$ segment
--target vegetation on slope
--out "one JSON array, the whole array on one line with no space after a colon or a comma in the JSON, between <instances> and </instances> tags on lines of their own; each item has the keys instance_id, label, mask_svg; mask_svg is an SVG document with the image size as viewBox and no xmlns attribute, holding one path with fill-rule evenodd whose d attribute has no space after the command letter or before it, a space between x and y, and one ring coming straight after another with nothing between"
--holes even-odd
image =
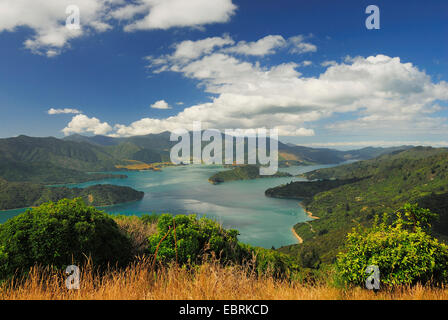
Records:
<instances>
[{"instance_id":1,"label":"vegetation on slope","mask_svg":"<svg viewBox=\"0 0 448 320\"><path fill-rule=\"evenodd\" d=\"M330 190L343 185L349 184L360 180L358 179L346 179L342 180L336 179L334 180L325 180L309 182L310 181L296 181L287 183L287 184L268 189L265 191L265 195L271 197L279 198L302 199L308 199L313 196L320 192Z\"/></svg>"},{"instance_id":2,"label":"vegetation on slope","mask_svg":"<svg viewBox=\"0 0 448 320\"><path fill-rule=\"evenodd\" d=\"M0 178L0 210L4 210L37 206L49 201L57 201L66 198L72 199L80 197L87 203L94 206L103 206L116 204L126 202L139 200L143 198L144 194L129 187L110 185L96 185L85 188L49 187L39 184L30 183L8 182Z\"/></svg>"},{"instance_id":3,"label":"vegetation on slope","mask_svg":"<svg viewBox=\"0 0 448 320\"><path fill-rule=\"evenodd\" d=\"M17 216L0 225L0 278L4 279L13 276L16 272L23 273L36 264L60 268L73 264L84 264L88 256L95 265L106 267L108 263L113 265L117 263L123 265L130 261L130 239L122 233L113 219L95 208L86 206L81 199L71 200L65 199L55 203L47 203Z\"/></svg>"},{"instance_id":4,"label":"vegetation on slope","mask_svg":"<svg viewBox=\"0 0 448 320\"><path fill-rule=\"evenodd\" d=\"M124 179L128 177L126 175L118 174L88 173L76 170L59 167L48 163L33 162L29 163L19 162L9 162L0 164L0 176L6 180L14 182L31 182L51 185L52 184L58 184L79 183L98 180L109 179Z\"/></svg>"},{"instance_id":5,"label":"vegetation on slope","mask_svg":"<svg viewBox=\"0 0 448 320\"><path fill-rule=\"evenodd\" d=\"M85 205L81 198L72 200L64 199L56 203L50 202L29 210L9 220L0 226L0 280L13 276L16 271L22 273L36 264L62 269L71 264L83 265L89 257L92 264L101 269L116 263L123 266L133 261L137 256L150 258L163 265L175 262L181 265L197 265L210 258L217 259L224 264L230 263L241 264L251 261L255 270L261 274L269 271L273 275L280 277L288 277L298 270L291 257L278 252L239 243L237 239L238 231L224 229L217 222L204 218L198 219L193 215L178 215L146 216L136 219L119 216L114 218L92 207ZM157 221L157 232L151 225Z\"/></svg>"},{"instance_id":6,"label":"vegetation on slope","mask_svg":"<svg viewBox=\"0 0 448 320\"><path fill-rule=\"evenodd\" d=\"M371 229L363 230L355 230L348 234L344 252L339 254L337 262L338 272L345 284L363 285L367 277L366 270L368 266L376 265L380 272L381 285L392 287L402 285L414 285L418 283L437 285L442 285L448 282L448 246L442 243L425 232L428 228L433 215L429 210L420 208L416 205L405 204L396 214L396 218L391 224L386 214L380 224L378 218Z\"/></svg>"},{"instance_id":7,"label":"vegetation on slope","mask_svg":"<svg viewBox=\"0 0 448 320\"><path fill-rule=\"evenodd\" d=\"M14 138L0 139L0 176L9 181L34 182L50 184L76 183L107 178L107 175L88 175L87 172L94 172L117 171L121 165L129 165L129 160L137 161L143 165L170 161L170 149L176 142L170 140L170 133L166 132L159 134L154 134L124 138L114 138L103 136L86 137L79 135L73 135L62 140L51 137L45 138L35 138L22 135ZM279 162L280 166L308 163L339 163L348 159L364 159L378 153L385 153L393 151L389 149L361 150L346 152L328 149L316 149L283 144L279 141ZM203 142L204 147L208 142ZM247 149L244 154L247 156Z\"/></svg>"},{"instance_id":8,"label":"vegetation on slope","mask_svg":"<svg viewBox=\"0 0 448 320\"><path fill-rule=\"evenodd\" d=\"M80 267L80 275L81 281L79 290L67 290L65 286L66 276L63 271L54 270L43 267L35 267L31 269L28 276L23 279L18 279L0 284L0 299L5 300L192 300L337 300L448 300L448 289L420 285L397 287L393 289L382 288L378 293L358 287L351 288L339 287L332 285L326 281L324 277L319 281L312 283L307 283L300 280L280 279L254 273L250 265L242 266L223 266L218 263L206 262L195 268L180 268L175 265L159 268L156 277L153 268L152 260L141 260L123 269L107 271L99 275L89 265ZM172 316L179 311L175 310ZM168 310L166 316L171 314Z\"/></svg>"},{"instance_id":9,"label":"vegetation on slope","mask_svg":"<svg viewBox=\"0 0 448 320\"><path fill-rule=\"evenodd\" d=\"M305 174L310 179L361 179L361 180L315 194L312 198L304 202L306 209L322 219L296 224L294 228L304 241L303 244L284 247L279 251L300 256L313 257L307 264L315 265L317 260L326 263L334 262L337 254L344 242L345 237L353 227L359 224L366 226L370 226L376 213L393 212L407 202L424 204L428 208L440 215L439 220L434 222L432 232L442 239L448 235L446 206L440 208L440 203L447 199L448 183L448 150L418 147L409 150L379 157L379 158L328 169L321 169Z\"/></svg>"},{"instance_id":10,"label":"vegetation on slope","mask_svg":"<svg viewBox=\"0 0 448 320\"><path fill-rule=\"evenodd\" d=\"M412 298L440 299L448 296L447 290L420 285L428 280L433 284L446 284L448 253L447 246L439 243L424 232L432 213L416 206L406 205L402 211L404 218L391 225L384 223L364 232L350 235L344 252L340 254L337 269L330 268L313 271L299 269L292 258L273 250L252 247L237 242L237 230L225 230L217 223L208 219L182 215L176 216L169 215L136 217L118 216L112 217L84 204L80 199L45 204L18 216L0 226L0 294L0 298L9 299L80 299L180 299L184 298L207 299L246 299L250 298L267 299L358 299L374 298L389 299ZM367 276L364 267L371 263L379 265L383 279L396 291L383 287L378 294L360 288L340 287L337 282L340 278L348 286L362 284ZM70 291L65 289L64 266L74 263L81 267L80 290Z\"/></svg>"},{"instance_id":11,"label":"vegetation on slope","mask_svg":"<svg viewBox=\"0 0 448 320\"><path fill-rule=\"evenodd\" d=\"M216 184L225 182L229 181L244 180L248 180L261 178L280 177L291 177L292 175L288 173L284 172L278 172L273 175L260 175L260 167L257 165L239 165L232 169L219 172L213 175L209 178L209 182Z\"/></svg>"}]
</instances>

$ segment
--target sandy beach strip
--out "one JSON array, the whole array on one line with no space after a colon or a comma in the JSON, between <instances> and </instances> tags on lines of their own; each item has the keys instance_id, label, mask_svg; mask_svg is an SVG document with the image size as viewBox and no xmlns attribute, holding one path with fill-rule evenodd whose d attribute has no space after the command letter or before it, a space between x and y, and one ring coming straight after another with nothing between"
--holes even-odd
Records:
<instances>
[{"instance_id":1,"label":"sandy beach strip","mask_svg":"<svg viewBox=\"0 0 448 320\"><path fill-rule=\"evenodd\" d=\"M300 205L308 216L309 218L316 219L320 219L319 217L315 216L312 215L314 214L310 211L306 210L306 208L301 202Z\"/></svg>"},{"instance_id":2,"label":"sandy beach strip","mask_svg":"<svg viewBox=\"0 0 448 320\"><path fill-rule=\"evenodd\" d=\"M294 229L293 227L291 230L293 234L297 239L299 243L299 244L303 243L303 239L298 235Z\"/></svg>"}]
</instances>

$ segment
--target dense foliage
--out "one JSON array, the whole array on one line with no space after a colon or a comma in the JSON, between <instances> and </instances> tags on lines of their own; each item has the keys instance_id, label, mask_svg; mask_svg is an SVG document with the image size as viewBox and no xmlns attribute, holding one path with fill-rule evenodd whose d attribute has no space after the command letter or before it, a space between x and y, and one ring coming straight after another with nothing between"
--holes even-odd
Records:
<instances>
[{"instance_id":1,"label":"dense foliage","mask_svg":"<svg viewBox=\"0 0 448 320\"><path fill-rule=\"evenodd\" d=\"M240 165L232 169L219 172L210 177L209 180L210 182L215 184L224 182L228 181L243 180L248 180L260 178L279 177L290 177L291 174L284 172L278 172L273 175L260 175L260 169L258 165Z\"/></svg>"},{"instance_id":2,"label":"dense foliage","mask_svg":"<svg viewBox=\"0 0 448 320\"><path fill-rule=\"evenodd\" d=\"M157 260L163 262L172 262L177 261L180 265L189 264L197 264L210 257L218 258L222 263L253 263L254 268L260 273L268 271L280 276L290 275L293 271L297 271L297 267L293 263L291 258L273 250L269 250L239 243L237 239L238 231L233 229L227 230L223 228L220 224L212 220L205 218L197 219L196 215L179 215L173 216L169 214L164 214L159 217L157 226L158 232L153 235L149 238L149 245L148 252L156 257Z\"/></svg>"},{"instance_id":3,"label":"dense foliage","mask_svg":"<svg viewBox=\"0 0 448 320\"><path fill-rule=\"evenodd\" d=\"M81 197L87 204L97 206L103 206L116 204L126 202L139 200L144 196L143 192L137 191L129 187L110 185L96 185L85 188L49 187L38 184L13 182L8 182L0 178L0 210L37 206L49 201L57 201L66 198L71 199Z\"/></svg>"},{"instance_id":4,"label":"dense foliage","mask_svg":"<svg viewBox=\"0 0 448 320\"><path fill-rule=\"evenodd\" d=\"M429 210L425 210L415 206L407 204L397 214L397 219L391 224L387 224L386 219L380 224L376 222L371 229L363 230L355 230L347 235L346 250L338 256L337 267L342 280L348 284L363 285L367 277L366 268L371 265L379 266L381 283L387 286L408 285L419 283L444 284L448 282L448 246L439 242L424 231L424 227L432 216Z\"/></svg>"},{"instance_id":5,"label":"dense foliage","mask_svg":"<svg viewBox=\"0 0 448 320\"><path fill-rule=\"evenodd\" d=\"M149 252L154 255L157 250L157 258L163 261L170 260L176 260L176 250L177 254L178 263L183 264L190 262L193 263L199 262L207 252L212 252L224 260L228 260L238 254L237 230L225 230L216 222L205 218L197 219L195 215L180 215L174 216L167 214L163 214L158 220L158 233L152 236L149 240Z\"/></svg>"},{"instance_id":6,"label":"dense foliage","mask_svg":"<svg viewBox=\"0 0 448 320\"><path fill-rule=\"evenodd\" d=\"M92 207L86 206L81 199L70 200L64 199L57 203L49 202L15 217L0 225L0 278L5 278L11 276L16 272L26 271L32 266L36 264L46 265L61 268L73 263L80 265L90 256L94 265L105 267L109 264L113 265L117 263L121 265L127 263L130 258L130 239L120 231L114 220L104 213Z\"/></svg>"},{"instance_id":7,"label":"dense foliage","mask_svg":"<svg viewBox=\"0 0 448 320\"><path fill-rule=\"evenodd\" d=\"M41 184L59 184L78 183L106 179L123 179L128 177L126 175L118 174L94 173L89 173L57 166L50 163L32 162L26 162L8 161L6 162L0 162L0 177L1 177L8 181L17 182L29 182Z\"/></svg>"},{"instance_id":8,"label":"dense foliage","mask_svg":"<svg viewBox=\"0 0 448 320\"><path fill-rule=\"evenodd\" d=\"M0 177L9 181L54 184L76 183L107 178L111 176L99 174L87 174L91 172L101 172L117 170L117 165L126 165L129 160L149 163L170 161L170 149L176 142L170 140L170 132L165 132L158 134L153 134L123 138L115 138L103 136L96 136L90 137L78 135L69 136L62 140L53 137L43 138L30 137L22 135L14 138L0 139ZM376 155L392 151L394 149L364 149L352 151L342 151L327 149L317 149L283 144L279 141L279 162L281 166L286 158L288 163L339 163L348 159L361 159L370 158Z\"/></svg>"},{"instance_id":9,"label":"dense foliage","mask_svg":"<svg viewBox=\"0 0 448 320\"><path fill-rule=\"evenodd\" d=\"M280 251L296 256L303 250L315 250L324 264L333 263L337 254L344 243L345 236L358 224L370 227L376 214L387 212L393 212L401 207L407 202L424 204L434 212L439 214L441 218L432 224L431 231L441 239L447 239L448 229L443 227L448 225L447 210L443 210L440 206L448 189L448 150L420 147L411 149L382 156L376 159L356 162L351 164L338 167L317 170L304 174L310 179L359 179L361 180L318 193L304 203L307 209L321 219L295 225L294 230L305 240L303 244L284 247Z\"/></svg>"},{"instance_id":10,"label":"dense foliage","mask_svg":"<svg viewBox=\"0 0 448 320\"><path fill-rule=\"evenodd\" d=\"M303 250L315 250L323 263L333 263L339 250L343 245L346 236L355 225L360 224L367 227L371 225L376 214L381 214L385 212L393 212L408 202L413 203L420 203L422 207L429 208L441 217L432 224L431 232L440 239L448 239L448 210L446 210L446 194L448 190L448 150L422 147L418 147L404 151L382 156L376 159L358 162L343 166L318 170L305 174L310 179L361 179L354 182L342 185L329 190L322 190L304 203L307 209L320 219L305 223L300 223L293 227L305 242L300 245L294 245L281 248L282 252L296 256Z\"/></svg>"},{"instance_id":11,"label":"dense foliage","mask_svg":"<svg viewBox=\"0 0 448 320\"><path fill-rule=\"evenodd\" d=\"M337 179L333 180L306 181L295 181L287 183L287 184L267 189L264 194L267 196L279 198L289 198L306 199L311 197L318 193L332 189L343 185L352 183L357 181L360 179L350 179L342 180Z\"/></svg>"}]
</instances>

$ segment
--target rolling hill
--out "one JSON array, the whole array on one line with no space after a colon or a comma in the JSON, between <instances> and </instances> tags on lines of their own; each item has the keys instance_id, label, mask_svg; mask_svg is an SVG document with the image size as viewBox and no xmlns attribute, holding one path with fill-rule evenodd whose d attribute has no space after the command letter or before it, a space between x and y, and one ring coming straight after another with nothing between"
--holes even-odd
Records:
<instances>
[{"instance_id":1,"label":"rolling hill","mask_svg":"<svg viewBox=\"0 0 448 320\"><path fill-rule=\"evenodd\" d=\"M448 149L438 149L427 147L418 147L402 151L397 151L371 160L361 161L337 167L315 170L304 175L315 182L296 182L268 190L269 195L282 197L286 196L303 199L307 210L311 212L320 219L304 223L299 223L293 227L305 242L301 244L280 248L283 252L305 256L316 255L325 263L332 263L348 232L356 225L370 225L376 214L392 213L406 202L413 202L430 209L440 215L439 220L434 222L432 230L434 235L443 240L448 240L448 212L447 208L448 192Z\"/></svg>"},{"instance_id":2,"label":"rolling hill","mask_svg":"<svg viewBox=\"0 0 448 320\"><path fill-rule=\"evenodd\" d=\"M96 185L85 188L49 187L39 184L32 183L8 182L4 179L0 179L0 210L4 210L36 206L49 201L56 201L67 198L71 199L79 197L83 198L86 204L97 206L103 206L116 204L126 202L139 200L143 198L144 193L140 192L128 187L109 185Z\"/></svg>"},{"instance_id":3,"label":"rolling hill","mask_svg":"<svg viewBox=\"0 0 448 320\"><path fill-rule=\"evenodd\" d=\"M0 176L9 181L34 182L49 184L74 183L111 177L110 175L94 174L88 174L94 172L115 171L127 165L131 161L144 164L151 163L169 162L170 148L178 142L170 141L170 132L162 132L164 133L122 138L114 138L100 135L92 136L73 135L62 139L52 137L42 138L30 137L22 135L12 138L0 139ZM393 152L398 149L404 149L409 147L387 148L368 148L351 151L343 151L328 149L316 149L279 143L279 166L285 166L307 164L319 164L340 163L347 160L358 159L366 159L378 154ZM203 142L204 146L209 142ZM116 178L124 178L122 175Z\"/></svg>"}]
</instances>

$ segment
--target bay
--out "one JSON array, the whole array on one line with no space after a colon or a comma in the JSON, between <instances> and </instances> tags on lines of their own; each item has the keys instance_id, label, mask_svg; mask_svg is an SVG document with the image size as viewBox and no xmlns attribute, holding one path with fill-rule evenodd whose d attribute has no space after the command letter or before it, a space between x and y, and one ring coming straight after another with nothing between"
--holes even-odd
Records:
<instances>
[{"instance_id":1,"label":"bay","mask_svg":"<svg viewBox=\"0 0 448 320\"><path fill-rule=\"evenodd\" d=\"M188 166L167 167L159 172L152 171L112 172L116 174L126 174L129 179L112 179L90 182L67 186L72 187L85 187L97 184L111 184L131 187L137 190L146 192L144 198L140 201L100 208L110 214L139 215L147 213L198 214L198 216L206 216L219 222L226 228L234 228L240 231L239 241L267 248L282 246L297 243L296 239L290 231L295 223L311 220L299 205L299 200L269 198L263 194L266 189L290 182L304 180L296 177L266 178L251 180L226 182L218 185L213 185L208 182L208 178L215 173L225 169L221 166L187 165ZM295 175L320 168L334 166L332 165L320 165L318 166L300 166L279 169ZM19 209L0 212L0 223L1 223L25 210Z\"/></svg>"}]
</instances>

